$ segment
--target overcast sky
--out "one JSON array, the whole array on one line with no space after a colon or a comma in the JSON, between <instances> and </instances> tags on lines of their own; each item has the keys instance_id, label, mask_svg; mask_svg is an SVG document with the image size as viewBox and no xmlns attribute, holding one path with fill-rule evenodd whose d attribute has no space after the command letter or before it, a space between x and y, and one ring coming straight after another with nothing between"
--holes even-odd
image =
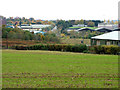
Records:
<instances>
[{"instance_id":1,"label":"overcast sky","mask_svg":"<svg viewBox=\"0 0 120 90\"><path fill-rule=\"evenodd\" d=\"M60 19L69 20L73 19L78 20L82 19L91 20L102 20L107 19L105 20L111 19L109 20L114 20L118 19L118 1L120 1L120 0L1 0L0 5L0 15L7 17L15 17L19 16L20 17L24 17L28 18L33 17L36 19L53 20Z\"/></svg>"}]
</instances>

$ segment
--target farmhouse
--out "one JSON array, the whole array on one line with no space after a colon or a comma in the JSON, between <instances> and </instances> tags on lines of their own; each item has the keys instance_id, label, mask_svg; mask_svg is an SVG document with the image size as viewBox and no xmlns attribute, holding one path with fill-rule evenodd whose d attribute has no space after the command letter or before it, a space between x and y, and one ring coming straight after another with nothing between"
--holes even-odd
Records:
<instances>
[{"instance_id":1,"label":"farmhouse","mask_svg":"<svg viewBox=\"0 0 120 90\"><path fill-rule=\"evenodd\" d=\"M91 38L91 45L119 45L120 47L120 31L115 31L107 33L97 36Z\"/></svg>"}]
</instances>

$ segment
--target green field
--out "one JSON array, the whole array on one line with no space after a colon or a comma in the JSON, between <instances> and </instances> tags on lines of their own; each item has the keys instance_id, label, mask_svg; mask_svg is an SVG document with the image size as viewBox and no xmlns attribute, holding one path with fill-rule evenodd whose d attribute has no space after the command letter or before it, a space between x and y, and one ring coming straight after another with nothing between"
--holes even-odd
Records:
<instances>
[{"instance_id":1,"label":"green field","mask_svg":"<svg viewBox=\"0 0 120 90\"><path fill-rule=\"evenodd\" d=\"M74 53L66 52L46 51L37 51L39 50L33 51L35 50L27 51L18 50L20 51L14 50L3 50L2 57L2 65L3 84L3 88L117 88L118 86L118 56L116 55L98 55L86 54Z\"/></svg>"}]
</instances>

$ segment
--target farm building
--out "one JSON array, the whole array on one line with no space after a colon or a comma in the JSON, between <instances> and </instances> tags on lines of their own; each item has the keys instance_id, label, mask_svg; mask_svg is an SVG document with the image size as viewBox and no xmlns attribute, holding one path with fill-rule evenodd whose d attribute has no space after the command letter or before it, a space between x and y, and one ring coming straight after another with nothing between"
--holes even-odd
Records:
<instances>
[{"instance_id":1,"label":"farm building","mask_svg":"<svg viewBox=\"0 0 120 90\"><path fill-rule=\"evenodd\" d=\"M111 32L112 30L111 29L103 28L99 28L95 29L95 31L107 33L105 32Z\"/></svg>"},{"instance_id":2,"label":"farm building","mask_svg":"<svg viewBox=\"0 0 120 90\"><path fill-rule=\"evenodd\" d=\"M120 29L114 29L116 30L112 30L115 31L120 31Z\"/></svg>"},{"instance_id":3,"label":"farm building","mask_svg":"<svg viewBox=\"0 0 120 90\"><path fill-rule=\"evenodd\" d=\"M70 31L78 32L78 30L70 29L68 29L67 32L72 32Z\"/></svg>"},{"instance_id":4,"label":"farm building","mask_svg":"<svg viewBox=\"0 0 120 90\"><path fill-rule=\"evenodd\" d=\"M52 25L48 25L36 24L31 25L27 24L22 25L17 27L20 28L24 30L33 31L38 30L36 31L41 31L43 27L44 28L49 27Z\"/></svg>"},{"instance_id":5,"label":"farm building","mask_svg":"<svg viewBox=\"0 0 120 90\"><path fill-rule=\"evenodd\" d=\"M99 28L103 28L112 29L113 30L118 28L118 24L113 24L103 23L99 23L98 26Z\"/></svg>"},{"instance_id":6,"label":"farm building","mask_svg":"<svg viewBox=\"0 0 120 90\"><path fill-rule=\"evenodd\" d=\"M48 25L38 24L34 24L30 26L33 28L37 28L42 29L43 28L50 27L52 25Z\"/></svg>"},{"instance_id":7,"label":"farm building","mask_svg":"<svg viewBox=\"0 0 120 90\"><path fill-rule=\"evenodd\" d=\"M41 33L43 35L47 32L39 31L29 31L35 34L37 34Z\"/></svg>"},{"instance_id":8,"label":"farm building","mask_svg":"<svg viewBox=\"0 0 120 90\"><path fill-rule=\"evenodd\" d=\"M73 27L86 27L88 26L83 24L79 24L77 25L73 25Z\"/></svg>"},{"instance_id":9,"label":"farm building","mask_svg":"<svg viewBox=\"0 0 120 90\"><path fill-rule=\"evenodd\" d=\"M88 28L80 28L82 29L78 29L78 31L86 31L84 32L89 31L91 32L95 30Z\"/></svg>"},{"instance_id":10,"label":"farm building","mask_svg":"<svg viewBox=\"0 0 120 90\"><path fill-rule=\"evenodd\" d=\"M120 47L120 31L115 31L107 33L97 36L91 38L91 45L119 45Z\"/></svg>"}]
</instances>

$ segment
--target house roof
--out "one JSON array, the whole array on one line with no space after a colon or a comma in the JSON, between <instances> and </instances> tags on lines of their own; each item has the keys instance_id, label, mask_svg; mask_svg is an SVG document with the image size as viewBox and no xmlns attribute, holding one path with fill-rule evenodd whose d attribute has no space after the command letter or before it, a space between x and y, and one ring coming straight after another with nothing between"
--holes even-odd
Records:
<instances>
[{"instance_id":1,"label":"house roof","mask_svg":"<svg viewBox=\"0 0 120 90\"><path fill-rule=\"evenodd\" d=\"M101 27L101 28L94 29L98 31L102 30L106 30L107 32L107 30L111 31L113 30L109 29Z\"/></svg>"},{"instance_id":2,"label":"house roof","mask_svg":"<svg viewBox=\"0 0 120 90\"><path fill-rule=\"evenodd\" d=\"M95 31L93 29L87 28L80 28L82 29L78 29L78 31L82 31L86 30Z\"/></svg>"},{"instance_id":3,"label":"house roof","mask_svg":"<svg viewBox=\"0 0 120 90\"><path fill-rule=\"evenodd\" d=\"M120 29L114 29L116 30L112 30L115 31L120 31Z\"/></svg>"},{"instance_id":4,"label":"house roof","mask_svg":"<svg viewBox=\"0 0 120 90\"><path fill-rule=\"evenodd\" d=\"M40 33L45 34L47 32L39 31L33 31L35 34ZM32 31L31 30L31 32L32 32Z\"/></svg>"},{"instance_id":5,"label":"house roof","mask_svg":"<svg viewBox=\"0 0 120 90\"><path fill-rule=\"evenodd\" d=\"M46 25L38 24L34 24L30 26L32 26L32 28L43 28L51 26L52 25Z\"/></svg>"},{"instance_id":6,"label":"house roof","mask_svg":"<svg viewBox=\"0 0 120 90\"><path fill-rule=\"evenodd\" d=\"M23 25L20 26L22 27L18 26L23 29L28 29L28 28L32 29L33 28L37 28L38 29L48 27L52 25L47 25L39 24L27 25L29 24L25 24Z\"/></svg>"},{"instance_id":7,"label":"house roof","mask_svg":"<svg viewBox=\"0 0 120 90\"><path fill-rule=\"evenodd\" d=\"M112 30L105 28L100 28L102 29L98 29L97 31L102 32L107 32L105 31L110 32L112 31Z\"/></svg>"},{"instance_id":8,"label":"house roof","mask_svg":"<svg viewBox=\"0 0 120 90\"><path fill-rule=\"evenodd\" d=\"M20 28L24 29L33 28L31 26L21 26Z\"/></svg>"},{"instance_id":9,"label":"house roof","mask_svg":"<svg viewBox=\"0 0 120 90\"><path fill-rule=\"evenodd\" d=\"M92 39L99 39L112 40L120 40L120 31L114 31L112 32L111 32L100 35L90 38Z\"/></svg>"}]
</instances>

